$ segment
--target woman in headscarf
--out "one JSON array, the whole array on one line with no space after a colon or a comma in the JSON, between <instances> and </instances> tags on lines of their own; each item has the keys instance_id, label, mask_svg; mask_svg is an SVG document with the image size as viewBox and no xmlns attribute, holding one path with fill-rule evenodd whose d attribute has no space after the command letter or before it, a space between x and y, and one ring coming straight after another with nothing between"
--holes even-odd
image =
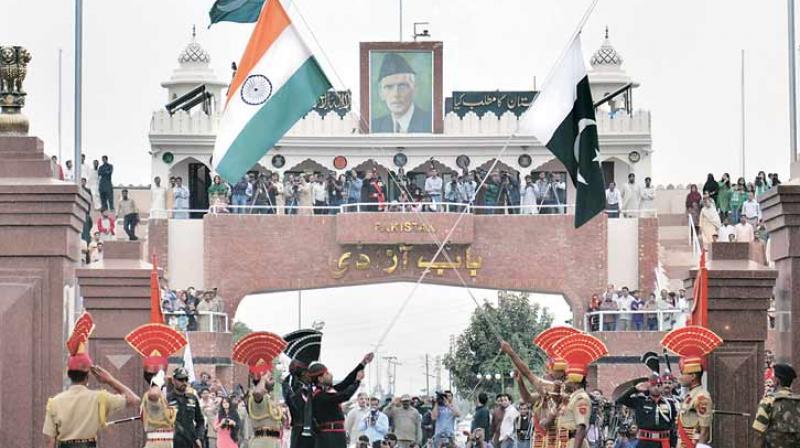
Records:
<instances>
[{"instance_id":1,"label":"woman in headscarf","mask_svg":"<svg viewBox=\"0 0 800 448\"><path fill-rule=\"evenodd\" d=\"M702 193L707 193L711 198L716 205L717 202L717 196L719 188L719 184L715 179L713 174L709 173L706 181L703 186Z\"/></svg>"},{"instance_id":2,"label":"woman in headscarf","mask_svg":"<svg viewBox=\"0 0 800 448\"><path fill-rule=\"evenodd\" d=\"M698 190L697 185L692 184L688 186L690 191L686 196L685 205L687 214L692 216L695 227L699 226L700 205L703 199L702 196Z\"/></svg>"},{"instance_id":3,"label":"woman in headscarf","mask_svg":"<svg viewBox=\"0 0 800 448\"><path fill-rule=\"evenodd\" d=\"M718 234L717 233L722 224L714 202L709 196L703 200L703 207L700 214L700 227L704 248L708 249L713 241L713 236Z\"/></svg>"},{"instance_id":4,"label":"woman in headscarf","mask_svg":"<svg viewBox=\"0 0 800 448\"><path fill-rule=\"evenodd\" d=\"M730 176L728 173L724 173L721 178L718 185L718 190L716 202L722 220L726 219L730 212L731 197L732 191L731 187Z\"/></svg>"}]
</instances>

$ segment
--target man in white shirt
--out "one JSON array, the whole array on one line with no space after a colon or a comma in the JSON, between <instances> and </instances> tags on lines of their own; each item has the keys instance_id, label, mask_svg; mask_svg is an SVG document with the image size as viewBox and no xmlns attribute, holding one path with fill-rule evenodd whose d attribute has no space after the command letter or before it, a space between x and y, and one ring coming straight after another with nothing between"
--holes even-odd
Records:
<instances>
[{"instance_id":1,"label":"man in white shirt","mask_svg":"<svg viewBox=\"0 0 800 448\"><path fill-rule=\"evenodd\" d=\"M173 213L173 218L178 219L189 219L189 212L188 212L190 205L189 201L190 195L189 189L182 184L182 177L176 177L176 184L172 191L173 197L173 207L175 211Z\"/></svg>"},{"instance_id":2,"label":"man in white shirt","mask_svg":"<svg viewBox=\"0 0 800 448\"><path fill-rule=\"evenodd\" d=\"M438 204L441 203L442 195L442 189L443 185L442 180L438 175L437 169L431 169L429 177L425 180L425 191L427 195L431 198L431 202L435 205L431 207L438 211Z\"/></svg>"},{"instance_id":3,"label":"man in white shirt","mask_svg":"<svg viewBox=\"0 0 800 448\"><path fill-rule=\"evenodd\" d=\"M314 204L314 214L317 215L322 214L326 214L326 210L320 207L326 206L327 202L327 193L323 179L323 175L319 173L316 177L314 182L311 187Z\"/></svg>"},{"instance_id":4,"label":"man in white shirt","mask_svg":"<svg viewBox=\"0 0 800 448\"><path fill-rule=\"evenodd\" d=\"M606 191L606 211L609 218L618 218L619 216L620 205L622 202L622 197L618 189L617 190L614 182L610 182L607 190Z\"/></svg>"},{"instance_id":5,"label":"man in white shirt","mask_svg":"<svg viewBox=\"0 0 800 448\"><path fill-rule=\"evenodd\" d=\"M75 178L75 174L72 161L70 160L65 161L64 178L65 181L74 182Z\"/></svg>"},{"instance_id":6,"label":"man in white shirt","mask_svg":"<svg viewBox=\"0 0 800 448\"><path fill-rule=\"evenodd\" d=\"M737 242L751 242L755 240L754 233L754 227L750 224L749 219L743 213L740 217L740 223L735 226L735 234Z\"/></svg>"},{"instance_id":7,"label":"man in white shirt","mask_svg":"<svg viewBox=\"0 0 800 448\"><path fill-rule=\"evenodd\" d=\"M354 447L362 433L359 429L359 424L370 412L370 408L367 406L368 402L368 395L362 392L357 395L357 405L347 413L344 428L347 434L349 442L349 446Z\"/></svg>"},{"instance_id":8,"label":"man in white shirt","mask_svg":"<svg viewBox=\"0 0 800 448\"><path fill-rule=\"evenodd\" d=\"M619 315L616 326L616 331L630 331L632 327L631 323L632 319L632 314L624 311L630 311L634 298L629 294L629 290L627 287L623 287L616 302L621 313Z\"/></svg>"},{"instance_id":9,"label":"man in white shirt","mask_svg":"<svg viewBox=\"0 0 800 448\"><path fill-rule=\"evenodd\" d=\"M655 206L654 202L655 196L655 189L652 185L651 177L645 177L645 184L641 191L641 197L640 208L642 211L639 216L648 217L652 217L654 214Z\"/></svg>"},{"instance_id":10,"label":"man in white shirt","mask_svg":"<svg viewBox=\"0 0 800 448\"><path fill-rule=\"evenodd\" d=\"M755 199L755 195L753 192L749 192L747 201L744 203L742 205L741 215L747 217L747 222L754 226L758 223L762 216L760 207L759 203Z\"/></svg>"},{"instance_id":11,"label":"man in white shirt","mask_svg":"<svg viewBox=\"0 0 800 448\"><path fill-rule=\"evenodd\" d=\"M726 218L724 221L723 226L719 228L717 232L718 236L718 242L728 242L735 241L735 231L735 227L730 223L730 219ZM731 238L732 237L734 238L732 241Z\"/></svg>"},{"instance_id":12,"label":"man in white shirt","mask_svg":"<svg viewBox=\"0 0 800 448\"><path fill-rule=\"evenodd\" d=\"M640 209L640 203L642 195L641 187L636 182L634 173L629 173L628 178L628 182L623 187L621 192L622 198L622 207L625 212L625 217L637 217Z\"/></svg>"},{"instance_id":13,"label":"man in white shirt","mask_svg":"<svg viewBox=\"0 0 800 448\"><path fill-rule=\"evenodd\" d=\"M497 396L499 406L504 409L503 419L500 425L499 438L500 444L500 448L515 448L516 441L515 421L519 415L519 413L512 403L508 394L501 394Z\"/></svg>"}]
</instances>

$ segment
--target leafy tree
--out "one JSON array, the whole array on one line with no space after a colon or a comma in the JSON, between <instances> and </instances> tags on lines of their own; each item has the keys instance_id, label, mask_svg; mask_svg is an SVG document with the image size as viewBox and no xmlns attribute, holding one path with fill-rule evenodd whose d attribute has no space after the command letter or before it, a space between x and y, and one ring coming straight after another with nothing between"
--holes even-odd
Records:
<instances>
[{"instance_id":1,"label":"leafy tree","mask_svg":"<svg viewBox=\"0 0 800 448\"><path fill-rule=\"evenodd\" d=\"M445 356L444 362L460 395L465 396L472 396L481 391L496 393L513 388L514 381L510 374L514 369L511 360L500 352L498 335L509 343L533 371L542 371L546 358L543 352L531 342L536 335L551 326L554 318L548 309L529 302L529 293L512 293L505 291L498 291L498 306L486 302L473 312L469 326L457 339L452 353ZM503 377L499 381L493 377L489 380L476 378L479 373L483 375L500 373Z\"/></svg>"},{"instance_id":2,"label":"leafy tree","mask_svg":"<svg viewBox=\"0 0 800 448\"><path fill-rule=\"evenodd\" d=\"M247 326L244 322L236 321L233 325L232 329L233 339L234 344L244 337L253 332L253 330Z\"/></svg>"}]
</instances>

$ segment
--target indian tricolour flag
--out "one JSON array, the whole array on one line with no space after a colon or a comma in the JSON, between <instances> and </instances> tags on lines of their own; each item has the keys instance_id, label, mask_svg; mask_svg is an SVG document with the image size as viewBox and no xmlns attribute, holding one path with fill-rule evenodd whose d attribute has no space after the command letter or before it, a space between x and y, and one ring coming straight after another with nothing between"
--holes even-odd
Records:
<instances>
[{"instance_id":1,"label":"indian tricolour flag","mask_svg":"<svg viewBox=\"0 0 800 448\"><path fill-rule=\"evenodd\" d=\"M262 11L230 87L222 120L215 144L213 156L213 167L220 176L229 182L236 182L270 150L296 122L312 109L318 98L332 86L317 61L296 30L279 0L268 0Z\"/></svg>"}]
</instances>

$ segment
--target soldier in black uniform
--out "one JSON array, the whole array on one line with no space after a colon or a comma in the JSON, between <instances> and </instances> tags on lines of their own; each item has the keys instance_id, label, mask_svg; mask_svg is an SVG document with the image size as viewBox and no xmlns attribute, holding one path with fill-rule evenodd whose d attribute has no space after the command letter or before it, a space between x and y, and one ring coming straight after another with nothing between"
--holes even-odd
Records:
<instances>
[{"instance_id":1,"label":"soldier in black uniform","mask_svg":"<svg viewBox=\"0 0 800 448\"><path fill-rule=\"evenodd\" d=\"M364 368L373 360L373 354L369 352L349 375L341 382L333 386L333 378L324 365L320 363L311 364L307 373L312 380L315 387L312 401L313 415L316 426L316 448L346 448L347 440L344 425L345 417L341 407L342 403L350 399L358 389L364 376Z\"/></svg>"},{"instance_id":2,"label":"soldier in black uniform","mask_svg":"<svg viewBox=\"0 0 800 448\"><path fill-rule=\"evenodd\" d=\"M671 432L677 422L678 410L674 401L669 400L662 396L663 386L659 378L637 384L621 395L616 401L616 405L625 405L633 410L638 428L638 448L669 448Z\"/></svg>"},{"instance_id":3,"label":"soldier in black uniform","mask_svg":"<svg viewBox=\"0 0 800 448\"><path fill-rule=\"evenodd\" d=\"M282 383L282 390L284 401L289 409L292 423L290 442L290 448L313 448L315 443L311 402L313 390L312 382L307 374L308 366L319 359L321 344L322 333L312 329L303 329L285 335L283 339L288 343L284 351L291 360L289 367L289 373Z\"/></svg>"},{"instance_id":4,"label":"soldier in black uniform","mask_svg":"<svg viewBox=\"0 0 800 448\"><path fill-rule=\"evenodd\" d=\"M205 422L197 395L192 390L188 389L188 371L182 367L177 367L173 373L173 389L169 394L167 398L170 407L177 409L173 444L174 448L202 448L202 440L205 427Z\"/></svg>"}]
</instances>

